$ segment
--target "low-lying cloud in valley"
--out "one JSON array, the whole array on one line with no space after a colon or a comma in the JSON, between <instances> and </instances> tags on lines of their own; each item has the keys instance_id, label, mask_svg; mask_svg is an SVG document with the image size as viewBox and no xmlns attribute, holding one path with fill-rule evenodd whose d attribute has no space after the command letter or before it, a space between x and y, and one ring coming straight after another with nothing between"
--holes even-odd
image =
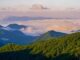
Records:
<instances>
[{"instance_id":1,"label":"low-lying cloud in valley","mask_svg":"<svg viewBox=\"0 0 80 60\"><path fill-rule=\"evenodd\" d=\"M38 35L42 33L44 33L48 31L53 30L63 32L69 33L74 30L75 31L76 30L80 30L80 20L56 20L52 19L54 20L50 19L52 20L44 20L40 21L42 20L36 20L26 21L22 21L16 22L19 24L28 26L29 27L24 30L22 30L26 33L33 34L34 35Z\"/></svg>"}]
</instances>

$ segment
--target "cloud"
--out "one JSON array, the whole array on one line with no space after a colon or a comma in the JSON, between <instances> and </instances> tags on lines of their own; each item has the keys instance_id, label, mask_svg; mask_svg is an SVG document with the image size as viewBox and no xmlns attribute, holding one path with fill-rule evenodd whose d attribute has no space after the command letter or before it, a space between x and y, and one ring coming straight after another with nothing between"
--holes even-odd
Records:
<instances>
[{"instance_id":1,"label":"cloud","mask_svg":"<svg viewBox=\"0 0 80 60\"><path fill-rule=\"evenodd\" d=\"M33 5L32 5L31 9L34 10L44 10L49 9L40 4L35 4Z\"/></svg>"},{"instance_id":2,"label":"cloud","mask_svg":"<svg viewBox=\"0 0 80 60\"><path fill-rule=\"evenodd\" d=\"M6 8L0 8L0 11L4 10L4 11L8 9Z\"/></svg>"},{"instance_id":3,"label":"cloud","mask_svg":"<svg viewBox=\"0 0 80 60\"><path fill-rule=\"evenodd\" d=\"M80 10L73 11L75 10L71 11L67 10L63 11L56 11L50 10L46 9L48 10L42 9L40 11L40 7L39 9L30 9L30 10L25 12L24 10L24 12L20 11L22 12L18 11L16 13L15 9L13 9L14 11L9 12L11 11L7 12L0 12L0 19L3 19L11 16L22 17L26 16L29 17L35 17L33 16L38 17L36 16L41 17L50 17L56 19L80 19Z\"/></svg>"},{"instance_id":4,"label":"cloud","mask_svg":"<svg viewBox=\"0 0 80 60\"><path fill-rule=\"evenodd\" d=\"M33 28L32 27L28 27L22 31L25 31L23 32L32 33L33 32Z\"/></svg>"},{"instance_id":5,"label":"cloud","mask_svg":"<svg viewBox=\"0 0 80 60\"><path fill-rule=\"evenodd\" d=\"M31 26L25 31L27 32L37 34L43 33L48 31L53 30L63 32L69 32L73 30L77 30L80 29L80 20L34 20L32 21L27 21L23 22L25 21L18 22L18 24L23 24L27 26Z\"/></svg>"},{"instance_id":6,"label":"cloud","mask_svg":"<svg viewBox=\"0 0 80 60\"><path fill-rule=\"evenodd\" d=\"M41 32L37 31L38 30L33 27L29 26L27 28L23 29L21 29L22 32L28 35L31 35L36 36L40 35Z\"/></svg>"},{"instance_id":7,"label":"cloud","mask_svg":"<svg viewBox=\"0 0 80 60\"><path fill-rule=\"evenodd\" d=\"M33 20L23 21L19 21L15 22L17 24L20 24L15 26L14 24L13 24L14 22L12 23L10 21L10 24L12 24L14 25L12 25L10 25L14 27L12 28L14 28L18 27L22 32L29 35L33 35L36 36L44 33L51 30L62 32L70 33L72 31L80 30L80 20L68 20L70 19L66 20L65 19L63 20L57 19L59 20L53 19L46 19L48 20L45 19L43 20ZM26 27L26 28L25 29L25 27Z\"/></svg>"}]
</instances>

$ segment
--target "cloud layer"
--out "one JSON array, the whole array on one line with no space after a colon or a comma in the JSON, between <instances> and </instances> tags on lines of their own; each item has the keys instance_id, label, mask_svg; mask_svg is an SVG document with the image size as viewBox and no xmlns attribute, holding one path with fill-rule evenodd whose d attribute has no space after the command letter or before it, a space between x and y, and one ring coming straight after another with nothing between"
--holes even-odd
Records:
<instances>
[{"instance_id":1,"label":"cloud layer","mask_svg":"<svg viewBox=\"0 0 80 60\"><path fill-rule=\"evenodd\" d=\"M79 30L80 28L80 20L41 20L43 21L39 20L34 20L30 21L21 21L17 23L20 24L28 26L27 30L26 28L25 31L26 32L32 34L37 34L38 36L38 34L46 32L52 30L63 32L67 32L68 33L72 31L73 30Z\"/></svg>"}]
</instances>

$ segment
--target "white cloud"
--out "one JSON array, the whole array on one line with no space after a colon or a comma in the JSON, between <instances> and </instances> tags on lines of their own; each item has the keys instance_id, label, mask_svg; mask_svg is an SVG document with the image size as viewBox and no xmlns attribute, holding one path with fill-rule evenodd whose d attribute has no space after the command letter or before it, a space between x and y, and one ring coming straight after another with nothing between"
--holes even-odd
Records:
<instances>
[{"instance_id":1,"label":"white cloud","mask_svg":"<svg viewBox=\"0 0 80 60\"><path fill-rule=\"evenodd\" d=\"M30 21L23 21L17 23L19 24L23 24L24 25L31 26L26 30L24 30L28 33L37 34L46 32L52 30L64 32L69 32L73 30L77 30L80 29L80 20L32 20Z\"/></svg>"},{"instance_id":2,"label":"white cloud","mask_svg":"<svg viewBox=\"0 0 80 60\"><path fill-rule=\"evenodd\" d=\"M32 5L31 9L34 10L44 10L49 9L40 4L35 4L33 5Z\"/></svg>"}]
</instances>

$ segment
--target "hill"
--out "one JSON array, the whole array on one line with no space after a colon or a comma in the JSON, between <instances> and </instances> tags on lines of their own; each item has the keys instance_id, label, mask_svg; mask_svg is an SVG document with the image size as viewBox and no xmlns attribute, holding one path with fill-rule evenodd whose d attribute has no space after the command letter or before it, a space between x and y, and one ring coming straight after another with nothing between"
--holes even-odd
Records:
<instances>
[{"instance_id":1,"label":"hill","mask_svg":"<svg viewBox=\"0 0 80 60\"><path fill-rule=\"evenodd\" d=\"M38 41L30 45L25 46L24 48L20 46L18 46L20 48L16 48L19 50L17 50L13 48L17 46L16 45L10 45L12 44L6 45L5 46L7 47L4 47L4 46L0 48L0 58L3 59L5 59L1 57L5 57L6 59L7 60L11 59L12 60L17 60L15 59L24 60L79 60L80 58L80 32L76 32L78 33L74 33L66 35L63 37L62 37L55 39L51 39L53 38L46 40ZM8 47L12 46L11 47L11 48ZM7 52L6 50L7 48Z\"/></svg>"}]
</instances>

